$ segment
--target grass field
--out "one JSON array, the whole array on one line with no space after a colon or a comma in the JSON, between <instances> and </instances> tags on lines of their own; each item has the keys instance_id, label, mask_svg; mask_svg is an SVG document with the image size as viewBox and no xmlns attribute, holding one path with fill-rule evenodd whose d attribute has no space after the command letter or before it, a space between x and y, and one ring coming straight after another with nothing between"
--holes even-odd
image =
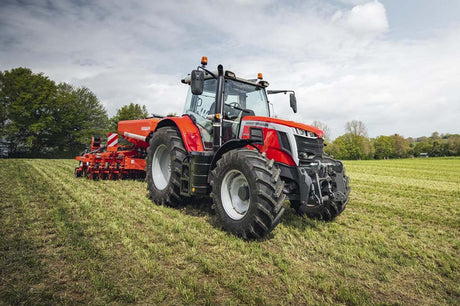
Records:
<instances>
[{"instance_id":1,"label":"grass field","mask_svg":"<svg viewBox=\"0 0 460 306\"><path fill-rule=\"evenodd\" d=\"M156 206L147 199L146 184L140 181L92 181L74 178L73 172L76 162L71 160L0 160L0 304L78 304L85 303L212 304L404 304L421 305L460 304L460 159L411 159L413 160L354 161L345 163L352 185L351 199L345 212L330 224L298 217L291 209L287 209L282 221L267 240L246 242L220 230L215 215L208 206L188 206L178 209Z\"/></svg>"}]
</instances>

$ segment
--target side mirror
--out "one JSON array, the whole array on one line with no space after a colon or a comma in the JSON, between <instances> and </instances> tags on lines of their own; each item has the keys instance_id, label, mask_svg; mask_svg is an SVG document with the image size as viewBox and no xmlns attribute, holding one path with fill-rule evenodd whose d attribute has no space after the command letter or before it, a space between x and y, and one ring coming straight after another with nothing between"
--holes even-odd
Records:
<instances>
[{"instance_id":1,"label":"side mirror","mask_svg":"<svg viewBox=\"0 0 460 306\"><path fill-rule=\"evenodd\" d=\"M295 112L293 113L297 113L297 105L296 98L294 93L291 93L290 96L290 105L292 109Z\"/></svg>"},{"instance_id":2,"label":"side mirror","mask_svg":"<svg viewBox=\"0 0 460 306\"><path fill-rule=\"evenodd\" d=\"M190 82L191 90L192 94L196 95L200 95L203 93L204 85L204 72L199 70L193 70L191 74L191 84Z\"/></svg>"}]
</instances>

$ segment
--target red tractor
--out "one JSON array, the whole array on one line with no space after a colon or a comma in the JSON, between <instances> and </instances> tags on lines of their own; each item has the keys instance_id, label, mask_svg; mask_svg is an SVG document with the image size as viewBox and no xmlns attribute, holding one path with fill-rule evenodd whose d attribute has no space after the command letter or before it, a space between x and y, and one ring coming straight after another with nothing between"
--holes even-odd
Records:
<instances>
[{"instance_id":1,"label":"red tractor","mask_svg":"<svg viewBox=\"0 0 460 306\"><path fill-rule=\"evenodd\" d=\"M285 90L266 90L269 84L259 75L257 79L250 80L237 77L233 72L224 70L220 64L214 72L206 68L207 60L204 56L200 66L181 82L190 86L183 115L179 117L152 118L140 120L121 121L118 125L118 133L132 143L131 147L106 150L102 147L93 147L93 151L77 158L81 164L76 170L76 176L85 175L94 178L138 177L145 173L150 197L155 204L177 206L188 198L210 197L224 229L247 239L264 237L278 224L285 209L284 203L287 198L292 206L299 214L327 221L332 220L344 210L349 198L350 188L343 164L323 153L323 132L312 126L270 117L269 103L266 94L290 93L290 105L295 113L297 109L295 93Z\"/></svg>"}]
</instances>

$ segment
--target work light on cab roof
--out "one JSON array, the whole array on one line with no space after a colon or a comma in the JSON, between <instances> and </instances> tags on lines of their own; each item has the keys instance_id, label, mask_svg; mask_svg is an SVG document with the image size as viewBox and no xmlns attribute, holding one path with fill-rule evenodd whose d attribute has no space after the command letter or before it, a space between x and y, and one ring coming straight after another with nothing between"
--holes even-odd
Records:
<instances>
[{"instance_id":1,"label":"work light on cab roof","mask_svg":"<svg viewBox=\"0 0 460 306\"><path fill-rule=\"evenodd\" d=\"M203 56L201 60L201 64L204 68L207 64L208 62L208 60L206 56Z\"/></svg>"}]
</instances>

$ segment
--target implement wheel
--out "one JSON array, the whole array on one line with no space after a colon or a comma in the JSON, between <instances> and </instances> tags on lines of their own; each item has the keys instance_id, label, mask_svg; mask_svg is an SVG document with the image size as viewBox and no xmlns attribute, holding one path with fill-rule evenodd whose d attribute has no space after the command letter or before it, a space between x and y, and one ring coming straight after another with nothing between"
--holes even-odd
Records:
<instances>
[{"instance_id":1,"label":"implement wheel","mask_svg":"<svg viewBox=\"0 0 460 306\"><path fill-rule=\"evenodd\" d=\"M256 151L243 148L225 153L217 163L216 167L211 173L212 199L217 213L220 218L223 228L230 232L247 239L262 238L272 231L279 222L284 210L283 204L285 196L282 192L285 183L279 177L280 171L274 164L273 160L269 160L263 155Z\"/></svg>"},{"instance_id":2,"label":"implement wheel","mask_svg":"<svg viewBox=\"0 0 460 306\"><path fill-rule=\"evenodd\" d=\"M146 172L146 179L151 200L158 205L177 206L183 201L180 195L180 186L181 166L182 162L186 156L186 151L180 133L174 127L164 127L158 129L153 135L150 141L150 145L148 149Z\"/></svg>"},{"instance_id":3,"label":"implement wheel","mask_svg":"<svg viewBox=\"0 0 460 306\"><path fill-rule=\"evenodd\" d=\"M77 167L76 169L75 167L75 170L74 174L76 178L82 177L83 173L83 169L82 171L81 167Z\"/></svg>"}]
</instances>

